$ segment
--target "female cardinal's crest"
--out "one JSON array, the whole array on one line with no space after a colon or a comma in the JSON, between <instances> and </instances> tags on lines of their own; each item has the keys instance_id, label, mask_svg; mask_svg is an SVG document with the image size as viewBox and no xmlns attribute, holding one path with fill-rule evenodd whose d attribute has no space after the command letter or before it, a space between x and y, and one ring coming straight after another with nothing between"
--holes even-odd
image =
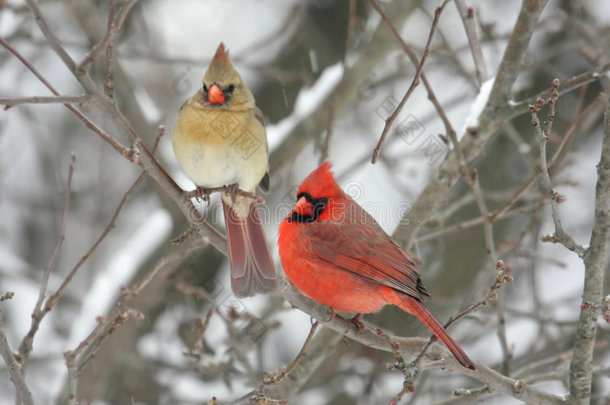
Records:
<instances>
[{"instance_id":1,"label":"female cardinal's crest","mask_svg":"<svg viewBox=\"0 0 610 405\"><path fill-rule=\"evenodd\" d=\"M241 82L241 78L232 65L229 56L229 52L225 50L224 44L220 43L204 77L204 82L210 83L227 84L230 82L236 83Z\"/></svg>"},{"instance_id":2,"label":"female cardinal's crest","mask_svg":"<svg viewBox=\"0 0 610 405\"><path fill-rule=\"evenodd\" d=\"M214 66L220 69L227 68L230 64L229 53L225 49L224 44L221 42L217 49L215 54L211 62L210 67Z\"/></svg>"}]
</instances>

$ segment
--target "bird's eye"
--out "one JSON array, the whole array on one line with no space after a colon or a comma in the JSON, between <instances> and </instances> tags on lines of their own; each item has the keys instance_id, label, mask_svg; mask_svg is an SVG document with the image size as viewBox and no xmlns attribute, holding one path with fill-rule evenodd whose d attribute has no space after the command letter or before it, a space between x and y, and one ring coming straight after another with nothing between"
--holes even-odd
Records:
<instances>
[{"instance_id":1,"label":"bird's eye","mask_svg":"<svg viewBox=\"0 0 610 405\"><path fill-rule=\"evenodd\" d=\"M226 91L229 92L233 92L235 89L235 85L233 84L231 84L227 86Z\"/></svg>"}]
</instances>

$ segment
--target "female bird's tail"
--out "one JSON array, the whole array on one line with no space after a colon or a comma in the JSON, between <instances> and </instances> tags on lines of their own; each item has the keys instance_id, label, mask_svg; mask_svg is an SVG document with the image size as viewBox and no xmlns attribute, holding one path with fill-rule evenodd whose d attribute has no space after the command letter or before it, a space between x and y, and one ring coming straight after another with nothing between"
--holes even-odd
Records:
<instances>
[{"instance_id":1,"label":"female bird's tail","mask_svg":"<svg viewBox=\"0 0 610 405\"><path fill-rule=\"evenodd\" d=\"M232 289L236 296L241 297L253 296L258 293L268 293L276 288L276 275L275 268L264 233L257 202L253 202L249 207L247 217L241 218L229 204L223 200L223 208L227 233L227 241L231 270L231 281Z\"/></svg>"}]
</instances>

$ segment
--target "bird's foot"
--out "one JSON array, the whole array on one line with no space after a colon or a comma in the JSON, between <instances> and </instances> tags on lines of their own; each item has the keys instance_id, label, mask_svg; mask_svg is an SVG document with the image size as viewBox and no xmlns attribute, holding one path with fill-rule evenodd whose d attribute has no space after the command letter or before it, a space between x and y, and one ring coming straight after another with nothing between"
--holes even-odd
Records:
<instances>
[{"instance_id":1,"label":"bird's foot","mask_svg":"<svg viewBox=\"0 0 610 405\"><path fill-rule=\"evenodd\" d=\"M225 186L225 192L230 196L232 204L233 203L235 203L237 194L240 191L238 183L235 183Z\"/></svg>"},{"instance_id":2,"label":"bird's foot","mask_svg":"<svg viewBox=\"0 0 610 405\"><path fill-rule=\"evenodd\" d=\"M333 320L334 319L338 316L335 311L331 308L329 306L327 313L328 311L329 318L324 322L329 322Z\"/></svg>"},{"instance_id":3,"label":"bird's foot","mask_svg":"<svg viewBox=\"0 0 610 405\"><path fill-rule=\"evenodd\" d=\"M363 335L366 329L366 328L363 322L360 321L362 315L361 313L357 313L350 321L358 328L359 332L359 335Z\"/></svg>"},{"instance_id":4,"label":"bird's foot","mask_svg":"<svg viewBox=\"0 0 610 405\"><path fill-rule=\"evenodd\" d=\"M195 198L198 202L201 201L207 202L208 206L210 205L210 190L207 189L203 187L198 186L195 190Z\"/></svg>"}]
</instances>

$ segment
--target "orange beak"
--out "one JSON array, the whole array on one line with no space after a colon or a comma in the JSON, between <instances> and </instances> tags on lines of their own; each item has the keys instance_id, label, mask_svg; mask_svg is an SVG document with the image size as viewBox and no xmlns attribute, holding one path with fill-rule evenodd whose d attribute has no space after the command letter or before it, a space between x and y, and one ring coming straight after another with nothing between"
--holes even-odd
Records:
<instances>
[{"instance_id":1,"label":"orange beak","mask_svg":"<svg viewBox=\"0 0 610 405\"><path fill-rule=\"evenodd\" d=\"M294 208L294 212L302 216L312 216L313 214L313 209L312 205L305 197L301 197L297 202Z\"/></svg>"},{"instance_id":2,"label":"orange beak","mask_svg":"<svg viewBox=\"0 0 610 405\"><path fill-rule=\"evenodd\" d=\"M222 104L226 101L224 93L217 84L213 84L208 91L208 94L207 101L212 104Z\"/></svg>"}]
</instances>

